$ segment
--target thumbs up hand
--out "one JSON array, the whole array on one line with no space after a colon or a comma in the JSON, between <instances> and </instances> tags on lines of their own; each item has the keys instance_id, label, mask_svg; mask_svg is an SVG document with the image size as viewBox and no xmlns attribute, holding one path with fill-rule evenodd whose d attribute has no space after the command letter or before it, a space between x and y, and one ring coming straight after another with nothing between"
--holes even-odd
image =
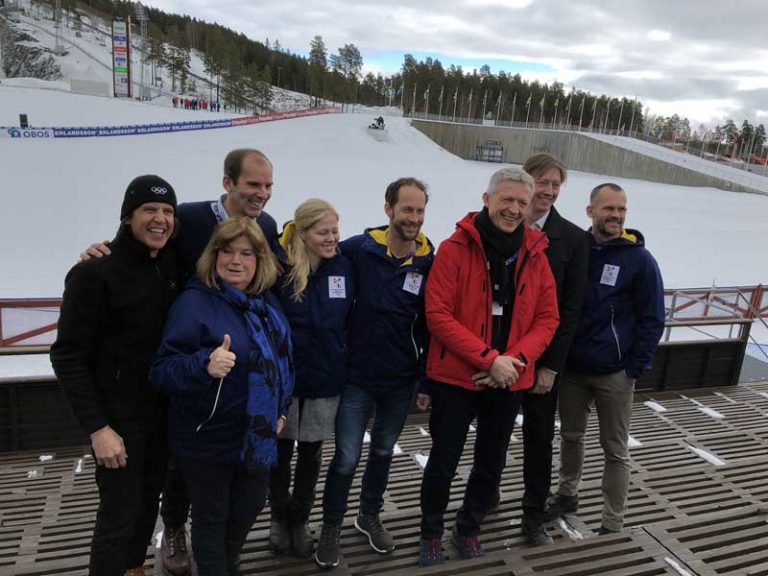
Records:
<instances>
[{"instance_id":1,"label":"thumbs up hand","mask_svg":"<svg viewBox=\"0 0 768 576\"><path fill-rule=\"evenodd\" d=\"M229 335L225 333L223 343L211 352L207 369L208 373L214 378L225 378L235 365L236 355L230 351L231 339Z\"/></svg>"}]
</instances>

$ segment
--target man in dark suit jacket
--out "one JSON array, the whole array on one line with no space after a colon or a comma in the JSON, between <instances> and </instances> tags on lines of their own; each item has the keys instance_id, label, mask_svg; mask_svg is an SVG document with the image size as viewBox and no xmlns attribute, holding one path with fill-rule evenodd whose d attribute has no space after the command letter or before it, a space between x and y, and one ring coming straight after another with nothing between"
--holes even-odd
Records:
<instances>
[{"instance_id":1,"label":"man in dark suit jacket","mask_svg":"<svg viewBox=\"0 0 768 576\"><path fill-rule=\"evenodd\" d=\"M537 364L534 387L525 394L522 402L524 447L524 478L525 490L522 502L523 515L521 529L529 544L535 546L550 544L552 540L543 525L545 509L551 482L552 454L558 386L576 328L586 285L589 250L588 238L585 231L560 215L554 206L567 175L566 169L560 160L546 153L542 153L529 157L522 168L534 178L535 188L531 206L526 223L533 228L542 230L550 241L546 252L556 285L560 324L549 346Z\"/></svg>"}]
</instances>

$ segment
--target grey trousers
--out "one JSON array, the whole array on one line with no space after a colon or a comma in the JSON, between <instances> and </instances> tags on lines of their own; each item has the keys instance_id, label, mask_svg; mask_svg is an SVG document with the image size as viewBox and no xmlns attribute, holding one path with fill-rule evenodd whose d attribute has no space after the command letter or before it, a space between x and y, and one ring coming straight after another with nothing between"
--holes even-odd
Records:
<instances>
[{"instance_id":1,"label":"grey trousers","mask_svg":"<svg viewBox=\"0 0 768 576\"><path fill-rule=\"evenodd\" d=\"M602 480L603 507L602 516L602 525L609 530L618 531L622 529L630 477L630 463L628 445L634 385L624 371L606 375L590 375L568 374L559 392L559 407L561 423L561 461L558 493L565 496L577 496L583 468L585 447L585 435L592 406L596 408L599 427L600 442L604 455L604 468Z\"/></svg>"}]
</instances>

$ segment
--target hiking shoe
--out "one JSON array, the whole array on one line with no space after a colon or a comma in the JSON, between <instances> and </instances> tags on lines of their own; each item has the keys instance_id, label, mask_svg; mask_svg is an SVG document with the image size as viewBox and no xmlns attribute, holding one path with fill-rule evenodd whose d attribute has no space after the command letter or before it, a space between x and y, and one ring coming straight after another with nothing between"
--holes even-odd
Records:
<instances>
[{"instance_id":1,"label":"hiking shoe","mask_svg":"<svg viewBox=\"0 0 768 576\"><path fill-rule=\"evenodd\" d=\"M441 538L437 537L422 537L420 540L420 552L419 561L422 568L444 563L445 559L442 549Z\"/></svg>"},{"instance_id":2,"label":"hiking shoe","mask_svg":"<svg viewBox=\"0 0 768 576\"><path fill-rule=\"evenodd\" d=\"M528 545L534 547L549 545L553 544L554 542L552 538L547 532L541 521L534 520L524 517L521 523L521 531L525 538Z\"/></svg>"},{"instance_id":3,"label":"hiking shoe","mask_svg":"<svg viewBox=\"0 0 768 576\"><path fill-rule=\"evenodd\" d=\"M573 513L578 510L578 496L566 496L558 493L549 499L547 503L547 508L544 514L544 519L547 521L555 519L565 514Z\"/></svg>"},{"instance_id":4,"label":"hiking shoe","mask_svg":"<svg viewBox=\"0 0 768 576\"><path fill-rule=\"evenodd\" d=\"M604 526L601 525L597 532L598 535L606 535L615 534L619 532L619 531L609 529Z\"/></svg>"},{"instance_id":5,"label":"hiking shoe","mask_svg":"<svg viewBox=\"0 0 768 576\"><path fill-rule=\"evenodd\" d=\"M189 574L191 569L190 556L188 552L186 541L186 534L185 525L175 527L164 526L163 535L161 539L161 546L160 553L162 569L165 574L171 576L185 576Z\"/></svg>"},{"instance_id":6,"label":"hiking shoe","mask_svg":"<svg viewBox=\"0 0 768 576\"><path fill-rule=\"evenodd\" d=\"M340 549L339 545L341 525L323 524L317 547L315 554L315 562L322 568L330 569L338 566L339 562Z\"/></svg>"},{"instance_id":7,"label":"hiking shoe","mask_svg":"<svg viewBox=\"0 0 768 576\"><path fill-rule=\"evenodd\" d=\"M384 554L392 552L395 548L393 537L382 525L378 514L367 514L359 513L355 520L355 528L368 537L369 543L372 549L379 553Z\"/></svg>"},{"instance_id":8,"label":"hiking shoe","mask_svg":"<svg viewBox=\"0 0 768 576\"><path fill-rule=\"evenodd\" d=\"M310 558L314 550L314 544L308 522L297 522L292 524L291 529L291 548L293 555L298 558Z\"/></svg>"},{"instance_id":9,"label":"hiking shoe","mask_svg":"<svg viewBox=\"0 0 768 576\"><path fill-rule=\"evenodd\" d=\"M455 525L452 530L451 539L453 543L459 551L460 554L463 559L471 559L483 556L485 553L481 545L477 536L462 536L458 531L457 527Z\"/></svg>"},{"instance_id":10,"label":"hiking shoe","mask_svg":"<svg viewBox=\"0 0 768 576\"><path fill-rule=\"evenodd\" d=\"M291 551L291 535L289 526L287 520L286 515L275 510L272 510L272 516L270 524L269 543L271 549L275 554L288 555Z\"/></svg>"}]
</instances>

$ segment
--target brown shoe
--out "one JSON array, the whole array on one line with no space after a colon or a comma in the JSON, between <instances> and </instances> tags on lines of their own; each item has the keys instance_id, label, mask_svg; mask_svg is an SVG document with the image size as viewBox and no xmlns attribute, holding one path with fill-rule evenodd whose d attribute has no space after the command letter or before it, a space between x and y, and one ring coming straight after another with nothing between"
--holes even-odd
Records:
<instances>
[{"instance_id":1,"label":"brown shoe","mask_svg":"<svg viewBox=\"0 0 768 576\"><path fill-rule=\"evenodd\" d=\"M188 576L190 573L190 561L186 543L186 535L185 526L183 525L177 528L165 527L161 541L161 545L160 554L162 563L163 573L169 576Z\"/></svg>"},{"instance_id":2,"label":"brown shoe","mask_svg":"<svg viewBox=\"0 0 768 576\"><path fill-rule=\"evenodd\" d=\"M125 571L123 576L146 576L146 573L143 566L139 566L139 567L129 569Z\"/></svg>"}]
</instances>

